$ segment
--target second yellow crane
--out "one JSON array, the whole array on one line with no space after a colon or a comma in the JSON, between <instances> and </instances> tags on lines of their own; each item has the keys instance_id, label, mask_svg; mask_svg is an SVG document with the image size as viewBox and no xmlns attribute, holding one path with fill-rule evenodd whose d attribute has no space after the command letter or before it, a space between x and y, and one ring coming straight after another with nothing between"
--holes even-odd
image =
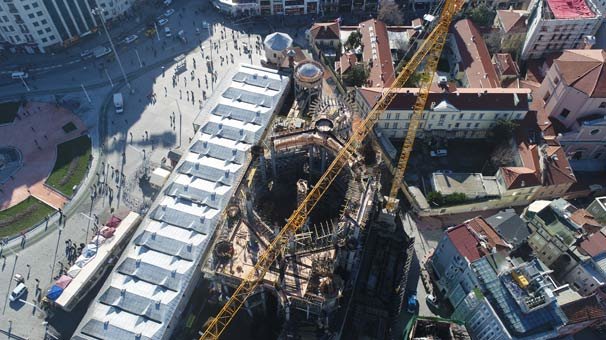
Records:
<instances>
[{"instance_id":1,"label":"second yellow crane","mask_svg":"<svg viewBox=\"0 0 606 340\"><path fill-rule=\"evenodd\" d=\"M388 210L393 212L397 207L396 198L414 142L417 129L421 120L434 73L445 42L450 24L453 16L460 8L462 0L445 0L442 12L439 19L434 28L421 44L418 49L398 75L392 85L384 91L381 97L336 156L333 161L302 202L289 218L286 224L267 247L260 255L256 264L248 273L216 316L208 325L200 339L218 339L247 299L251 295L262 280L272 264L282 252L288 242L289 238L303 226L310 213L347 163L371 131L380 116L389 106L397 95L397 89L403 87L405 83L426 58L425 75L421 77L419 93L396 170L387 204Z\"/></svg>"}]
</instances>

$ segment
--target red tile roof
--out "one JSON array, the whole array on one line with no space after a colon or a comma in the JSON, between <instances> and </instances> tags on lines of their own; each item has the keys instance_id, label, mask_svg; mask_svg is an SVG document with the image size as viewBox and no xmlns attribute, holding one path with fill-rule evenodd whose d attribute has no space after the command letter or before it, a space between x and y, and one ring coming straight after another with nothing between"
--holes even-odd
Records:
<instances>
[{"instance_id":1,"label":"red tile roof","mask_svg":"<svg viewBox=\"0 0 606 340\"><path fill-rule=\"evenodd\" d=\"M542 135L537 122L537 113L532 111L527 114L525 118L521 123L516 137L518 144L518 153L522 163L522 167L530 170L522 170L518 167L501 168L508 189L515 189L530 186L528 180L535 184L537 180L540 185L546 186L550 185L573 184L576 182L576 178L572 172L569 162L563 149L552 136ZM525 176L521 177L512 176L515 173ZM531 179L532 173L536 176L536 181ZM521 186L523 180L526 186Z\"/></svg>"},{"instance_id":2,"label":"red tile roof","mask_svg":"<svg viewBox=\"0 0 606 340\"><path fill-rule=\"evenodd\" d=\"M591 213L584 209L578 209L573 213L571 215L571 220L585 230L586 232L591 233L596 230L599 230L602 226L595 218ZM604 243L604 247L606 250L606 243Z\"/></svg>"},{"instance_id":3,"label":"red tile roof","mask_svg":"<svg viewBox=\"0 0 606 340\"><path fill-rule=\"evenodd\" d=\"M436 89L430 90L429 96L425 108L428 111L433 103L439 104L443 99L460 110L500 110L523 111L528 110L529 104L530 90L521 88L460 88L453 92L442 92ZM419 88L400 88L393 90L398 93L388 107L388 110L411 110L417 98ZM357 88L370 107L374 105L384 89L382 88Z\"/></svg>"},{"instance_id":4,"label":"red tile roof","mask_svg":"<svg viewBox=\"0 0 606 340\"><path fill-rule=\"evenodd\" d=\"M340 72L342 74L346 73L349 69L350 68L357 63L357 58L354 52L347 52L343 54L342 54L340 59L336 68L336 71Z\"/></svg>"},{"instance_id":5,"label":"red tile roof","mask_svg":"<svg viewBox=\"0 0 606 340\"><path fill-rule=\"evenodd\" d=\"M506 33L514 31L515 32L522 32L526 30L526 25L525 20L527 16L528 11L508 9L510 10L497 10L497 17L502 27L501 27Z\"/></svg>"},{"instance_id":6,"label":"red tile roof","mask_svg":"<svg viewBox=\"0 0 606 340\"><path fill-rule=\"evenodd\" d=\"M493 56L493 61L494 61L497 72L500 76L519 76L519 70L518 66L514 61L510 53L498 53Z\"/></svg>"},{"instance_id":7,"label":"red tile roof","mask_svg":"<svg viewBox=\"0 0 606 340\"><path fill-rule=\"evenodd\" d=\"M386 25L382 22L375 19L371 19L360 23L359 30L362 35L363 55L363 61L369 64L370 68L369 76L367 82L367 87L389 87L395 78L393 61L391 53Z\"/></svg>"},{"instance_id":8,"label":"red tile roof","mask_svg":"<svg viewBox=\"0 0 606 340\"><path fill-rule=\"evenodd\" d=\"M448 230L447 235L456 249L460 254L471 262L491 253L492 249L502 250L511 248L485 220L481 217L476 217ZM483 247L482 242L484 242L488 248Z\"/></svg>"},{"instance_id":9,"label":"red tile roof","mask_svg":"<svg viewBox=\"0 0 606 340\"><path fill-rule=\"evenodd\" d=\"M328 23L314 23L310 29L310 34L313 40L340 40L340 28L338 22L332 22Z\"/></svg>"},{"instance_id":10,"label":"red tile roof","mask_svg":"<svg viewBox=\"0 0 606 340\"><path fill-rule=\"evenodd\" d=\"M461 59L459 67L460 71L465 72L469 87L479 88L500 87L500 83L493 65L491 59L490 55L482 36L474 24L468 19L464 19L457 22L453 27L452 31L455 38Z\"/></svg>"},{"instance_id":11,"label":"red tile roof","mask_svg":"<svg viewBox=\"0 0 606 340\"><path fill-rule=\"evenodd\" d=\"M592 320L602 319L606 319L606 310L605 306L601 304L596 294L562 305L561 308L568 319L568 324L579 323Z\"/></svg>"},{"instance_id":12,"label":"red tile roof","mask_svg":"<svg viewBox=\"0 0 606 340\"><path fill-rule=\"evenodd\" d=\"M606 69L605 65L606 57L606 50L565 50L554 62L562 78L567 85L571 86L593 98L602 98L606 97Z\"/></svg>"},{"instance_id":13,"label":"red tile roof","mask_svg":"<svg viewBox=\"0 0 606 340\"><path fill-rule=\"evenodd\" d=\"M604 235L604 231L602 230L591 235L579 244L579 249L585 254L592 257L595 257L601 254L606 253L606 235Z\"/></svg>"}]
</instances>

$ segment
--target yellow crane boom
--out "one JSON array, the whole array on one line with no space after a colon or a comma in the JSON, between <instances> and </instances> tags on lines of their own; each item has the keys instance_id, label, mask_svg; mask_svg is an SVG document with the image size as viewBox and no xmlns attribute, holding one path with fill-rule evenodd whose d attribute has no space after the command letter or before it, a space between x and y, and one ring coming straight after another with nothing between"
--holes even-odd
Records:
<instances>
[{"instance_id":1,"label":"yellow crane boom","mask_svg":"<svg viewBox=\"0 0 606 340\"><path fill-rule=\"evenodd\" d=\"M260 255L256 264L248 273L216 316L208 325L200 339L218 339L248 298L254 291L274 262L287 244L290 236L294 234L304 223L315 206L353 155L379 119L380 114L384 112L394 99L397 94L396 89L402 87L412 74L420 65L427 55L431 53L431 57L428 62L437 64L453 15L459 9L461 0L445 0L441 16L435 27L422 43L390 87L384 91L381 97L336 156L325 172L309 192L305 198L289 218L286 224L267 247ZM422 93L426 93L422 105L415 104L415 110L407 134L407 141L412 137L412 142L408 142L408 148L402 149L410 153L414 140L416 129L421 118L431 79L421 81L426 88L420 92L419 101L422 97ZM403 164L404 169L408 158L407 154ZM404 174L403 168L400 175Z\"/></svg>"}]
</instances>

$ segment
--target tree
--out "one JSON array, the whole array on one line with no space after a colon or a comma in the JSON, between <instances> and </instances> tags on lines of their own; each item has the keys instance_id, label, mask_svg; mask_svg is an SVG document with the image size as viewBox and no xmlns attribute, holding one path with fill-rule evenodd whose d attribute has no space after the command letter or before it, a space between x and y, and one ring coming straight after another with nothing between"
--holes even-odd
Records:
<instances>
[{"instance_id":1,"label":"tree","mask_svg":"<svg viewBox=\"0 0 606 340\"><path fill-rule=\"evenodd\" d=\"M504 142L508 143L509 140L513 135L518 126L518 123L514 121L502 119L498 119L494 127L490 131L491 134L497 142Z\"/></svg>"},{"instance_id":2,"label":"tree","mask_svg":"<svg viewBox=\"0 0 606 340\"><path fill-rule=\"evenodd\" d=\"M483 27L488 27L493 25L494 19L497 13L484 4L480 4L479 6L474 7L467 10L465 17L469 18L473 22L477 25Z\"/></svg>"},{"instance_id":3,"label":"tree","mask_svg":"<svg viewBox=\"0 0 606 340\"><path fill-rule=\"evenodd\" d=\"M362 45L362 36L360 32L356 30L351 33L345 43L345 47L350 50L353 50Z\"/></svg>"},{"instance_id":4,"label":"tree","mask_svg":"<svg viewBox=\"0 0 606 340\"><path fill-rule=\"evenodd\" d=\"M349 86L360 86L364 85L368 77L368 72L364 64L359 63L352 66L348 72L343 76L345 83Z\"/></svg>"},{"instance_id":5,"label":"tree","mask_svg":"<svg viewBox=\"0 0 606 340\"><path fill-rule=\"evenodd\" d=\"M386 0L381 2L378 12L377 16L379 20L383 22L387 25L402 25L404 21L402 13L398 5L392 0Z\"/></svg>"},{"instance_id":6,"label":"tree","mask_svg":"<svg viewBox=\"0 0 606 340\"><path fill-rule=\"evenodd\" d=\"M502 51L501 42L501 35L498 33L489 33L484 36L484 40L487 46L488 50L491 55Z\"/></svg>"},{"instance_id":7,"label":"tree","mask_svg":"<svg viewBox=\"0 0 606 340\"><path fill-rule=\"evenodd\" d=\"M467 201L467 197L464 193L460 193L457 192L444 196L444 204L447 205L453 205L465 203Z\"/></svg>"},{"instance_id":8,"label":"tree","mask_svg":"<svg viewBox=\"0 0 606 340\"><path fill-rule=\"evenodd\" d=\"M443 195L439 192L435 191L432 191L427 194L427 200L430 205L436 206L440 206L444 204L444 199Z\"/></svg>"}]
</instances>

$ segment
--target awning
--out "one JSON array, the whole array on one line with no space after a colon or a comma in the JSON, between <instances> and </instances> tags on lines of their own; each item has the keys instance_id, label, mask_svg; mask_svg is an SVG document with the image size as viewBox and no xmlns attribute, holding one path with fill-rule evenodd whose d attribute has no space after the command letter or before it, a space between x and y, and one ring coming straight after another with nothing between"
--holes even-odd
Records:
<instances>
[{"instance_id":1,"label":"awning","mask_svg":"<svg viewBox=\"0 0 606 340\"><path fill-rule=\"evenodd\" d=\"M56 286L58 286L63 289L67 287L72 280L72 277L71 277L67 275L62 275L55 283Z\"/></svg>"},{"instance_id":2,"label":"awning","mask_svg":"<svg viewBox=\"0 0 606 340\"><path fill-rule=\"evenodd\" d=\"M48 291L46 297L51 300L54 301L62 294L63 290L64 289L60 287L57 285L53 285Z\"/></svg>"}]
</instances>

